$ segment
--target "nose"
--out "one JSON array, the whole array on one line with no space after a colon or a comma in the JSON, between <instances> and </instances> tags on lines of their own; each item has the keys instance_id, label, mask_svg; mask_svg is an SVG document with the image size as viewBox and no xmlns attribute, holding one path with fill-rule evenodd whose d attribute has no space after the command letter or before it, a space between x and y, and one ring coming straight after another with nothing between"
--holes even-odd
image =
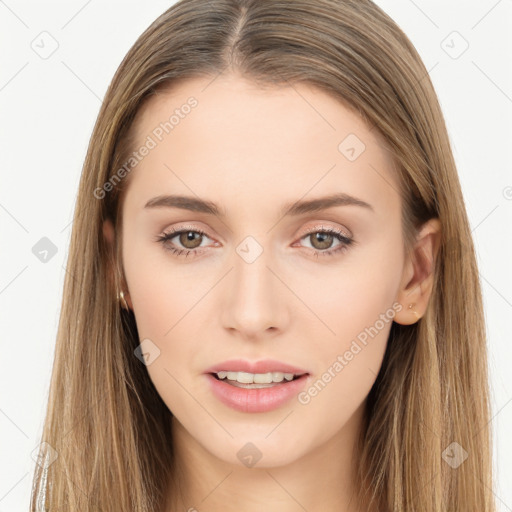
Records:
<instances>
[{"instance_id":1,"label":"nose","mask_svg":"<svg viewBox=\"0 0 512 512\"><path fill-rule=\"evenodd\" d=\"M276 274L275 266L269 252L264 250L254 260L247 258L243 251L237 252L232 259L233 267L223 290L224 296L222 316L222 324L226 329L237 333L245 339L256 339L275 334L285 330L290 317L287 307L286 294L286 288Z\"/></svg>"}]
</instances>

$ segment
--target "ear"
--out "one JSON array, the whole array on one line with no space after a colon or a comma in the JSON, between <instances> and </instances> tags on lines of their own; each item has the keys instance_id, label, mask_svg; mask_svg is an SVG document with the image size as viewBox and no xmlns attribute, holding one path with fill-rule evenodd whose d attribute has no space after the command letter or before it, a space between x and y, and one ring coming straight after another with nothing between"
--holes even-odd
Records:
<instances>
[{"instance_id":1,"label":"ear","mask_svg":"<svg viewBox=\"0 0 512 512\"><path fill-rule=\"evenodd\" d=\"M411 325L420 319L426 311L433 287L435 262L441 241L441 225L439 219L435 218L426 222L417 235L415 244L407 256L397 297L397 301L402 305L402 309L396 313L394 321L403 325Z\"/></svg>"},{"instance_id":2,"label":"ear","mask_svg":"<svg viewBox=\"0 0 512 512\"><path fill-rule=\"evenodd\" d=\"M115 261L115 257L116 257L114 249L115 235L115 229L111 219L106 219L103 223L103 235L110 249L112 257L112 261ZM129 308L133 310L133 307L126 282L122 279L121 289L116 290L116 293L118 293L122 290L124 292L124 296L129 307ZM114 290L117 285L117 282L115 278L115 269L111 267L111 279L114 284Z\"/></svg>"}]
</instances>

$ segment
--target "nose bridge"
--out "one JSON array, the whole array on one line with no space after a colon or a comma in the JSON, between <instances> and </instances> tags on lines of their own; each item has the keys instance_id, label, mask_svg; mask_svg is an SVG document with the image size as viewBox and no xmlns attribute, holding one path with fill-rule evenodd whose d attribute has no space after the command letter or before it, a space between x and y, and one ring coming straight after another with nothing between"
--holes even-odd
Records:
<instances>
[{"instance_id":1,"label":"nose bridge","mask_svg":"<svg viewBox=\"0 0 512 512\"><path fill-rule=\"evenodd\" d=\"M235 249L235 253L232 258L233 266L223 317L224 327L229 328L234 328L249 336L264 332L271 327L276 328L282 328L285 320L285 306L280 298L279 282L268 267L272 267L272 257L270 249L265 248L255 237L247 236Z\"/></svg>"}]
</instances>

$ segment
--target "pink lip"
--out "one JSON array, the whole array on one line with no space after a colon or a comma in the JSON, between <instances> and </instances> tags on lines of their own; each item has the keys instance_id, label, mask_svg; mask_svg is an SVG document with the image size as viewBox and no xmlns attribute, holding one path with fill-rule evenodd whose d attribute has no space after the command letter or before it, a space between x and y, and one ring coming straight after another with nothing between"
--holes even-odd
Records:
<instances>
[{"instance_id":1,"label":"pink lip","mask_svg":"<svg viewBox=\"0 0 512 512\"><path fill-rule=\"evenodd\" d=\"M309 372L306 370L277 361L268 359L254 362L239 359L237 360L230 360L214 365L203 372L209 374L221 371L229 371L236 372L241 371L249 373L264 373L273 372L292 373L296 375L301 375Z\"/></svg>"},{"instance_id":2,"label":"pink lip","mask_svg":"<svg viewBox=\"0 0 512 512\"><path fill-rule=\"evenodd\" d=\"M309 376L305 374L295 380L278 383L271 387L263 388L246 389L237 387L220 380L210 373L206 375L214 395L224 404L240 412L252 413L267 412L278 408L290 400L300 392L305 386Z\"/></svg>"},{"instance_id":3,"label":"pink lip","mask_svg":"<svg viewBox=\"0 0 512 512\"><path fill-rule=\"evenodd\" d=\"M226 361L215 365L207 369L205 373L214 395L224 404L238 411L252 413L271 411L281 406L299 393L304 388L309 376L310 372L294 366L274 360L264 360L253 362L239 359ZM274 372L291 373L302 376L292 381L284 380L271 387L247 389L234 386L218 379L213 374L222 371L257 373L263 373Z\"/></svg>"}]
</instances>

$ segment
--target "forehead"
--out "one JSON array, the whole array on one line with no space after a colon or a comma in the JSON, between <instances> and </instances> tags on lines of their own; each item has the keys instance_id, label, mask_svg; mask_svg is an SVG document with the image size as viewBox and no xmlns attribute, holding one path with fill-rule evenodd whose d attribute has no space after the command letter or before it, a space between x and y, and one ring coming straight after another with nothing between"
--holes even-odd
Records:
<instances>
[{"instance_id":1,"label":"forehead","mask_svg":"<svg viewBox=\"0 0 512 512\"><path fill-rule=\"evenodd\" d=\"M307 194L312 197L329 192L344 192L364 197L369 202L385 203L399 200L394 162L383 139L376 130L370 130L366 122L350 108L326 92L305 83L282 87L261 87L239 76L222 74L220 77L197 78L180 81L167 90L161 90L144 104L135 120L135 149L140 148L151 139L153 147L135 168L130 186L154 195L159 187L169 193L174 189L202 196L211 196L236 202L235 192L241 204L245 199L255 204L264 199L270 201L274 196L292 201Z\"/></svg>"},{"instance_id":2,"label":"forehead","mask_svg":"<svg viewBox=\"0 0 512 512\"><path fill-rule=\"evenodd\" d=\"M326 144L330 145L345 132L352 130L365 139L377 139L379 134L370 132L366 123L351 107L323 91L307 83L298 83L288 86L260 86L239 75L221 75L220 77L198 78L181 80L169 87L158 91L148 99L138 113L134 123L136 138L139 143L159 125L173 118L171 122L174 136L188 127L205 142L214 138L217 143L223 135L229 135L231 140L244 141L250 144L252 135L259 141L267 135L268 148L272 140L277 148L288 141L298 141L298 137L312 139L319 135L327 136ZM277 141L271 136L278 132L280 136ZM181 130L177 130L178 124L182 125ZM188 107L193 102L195 107ZM243 126L244 132L238 131Z\"/></svg>"}]
</instances>

